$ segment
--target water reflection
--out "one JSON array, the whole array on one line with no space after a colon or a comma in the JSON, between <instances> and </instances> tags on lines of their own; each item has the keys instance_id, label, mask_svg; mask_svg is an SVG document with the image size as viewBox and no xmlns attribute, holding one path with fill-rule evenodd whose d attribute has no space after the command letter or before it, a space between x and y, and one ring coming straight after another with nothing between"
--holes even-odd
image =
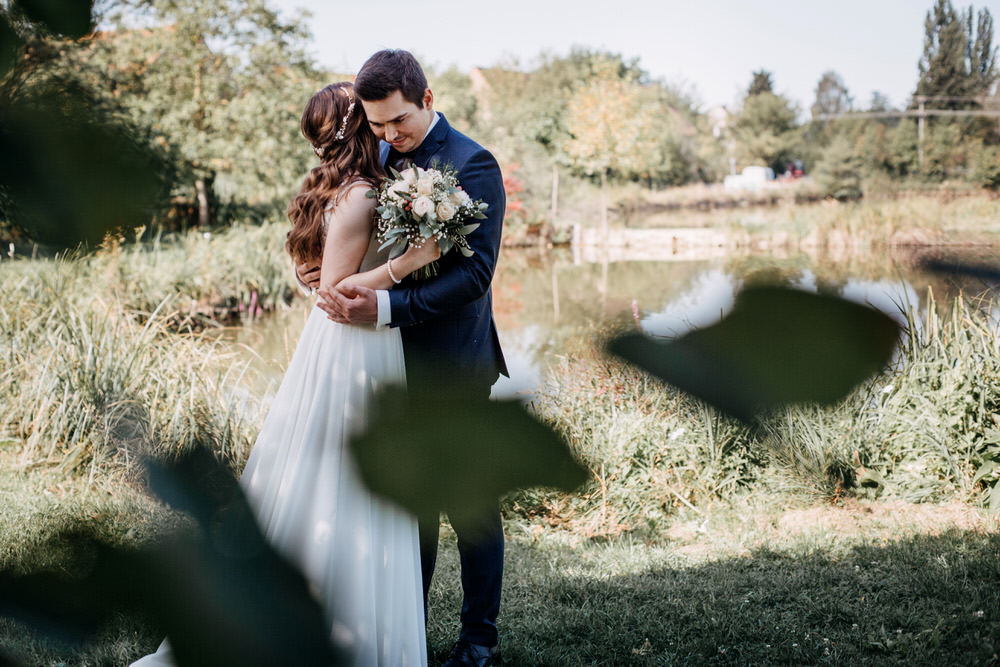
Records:
<instances>
[{"instance_id":1,"label":"water reflection","mask_svg":"<svg viewBox=\"0 0 1000 667\"><path fill-rule=\"evenodd\" d=\"M549 362L566 348L566 341L596 324L637 320L645 332L672 337L715 322L731 309L736 292L748 284L777 283L809 290L821 290L876 307L903 322L905 312L912 308L923 314L928 305L929 288L940 307L961 291L974 295L989 287L980 280L967 281L920 272L912 252L831 255L746 253L706 259L613 261L608 257L583 258L568 251L505 250L502 255L494 281L495 313L512 377L501 379L494 388L495 396L529 395L541 382ZM229 332L228 337L238 344L260 373L251 390L263 395L275 390L313 303L309 300L297 300L289 309Z\"/></svg>"}]
</instances>

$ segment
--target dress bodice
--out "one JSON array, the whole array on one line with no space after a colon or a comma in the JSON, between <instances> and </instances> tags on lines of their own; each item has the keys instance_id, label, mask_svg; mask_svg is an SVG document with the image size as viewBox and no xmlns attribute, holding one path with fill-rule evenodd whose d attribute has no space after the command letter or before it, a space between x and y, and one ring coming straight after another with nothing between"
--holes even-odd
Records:
<instances>
[{"instance_id":1,"label":"dress bodice","mask_svg":"<svg viewBox=\"0 0 1000 667\"><path fill-rule=\"evenodd\" d=\"M371 224L371 232L365 254L358 268L359 273L367 271L386 262L389 256L389 248L379 252L380 243L377 236L377 227L375 223L375 214L374 209ZM368 185L363 181L356 181L342 187L341 191L327 206L323 219L323 231L325 237L332 211L347 191L361 183Z\"/></svg>"},{"instance_id":2,"label":"dress bodice","mask_svg":"<svg viewBox=\"0 0 1000 667\"><path fill-rule=\"evenodd\" d=\"M367 249L363 259L359 268L359 272L364 272L383 264L387 261L389 254L389 248L379 251L380 242L377 235L377 230L373 218L372 230Z\"/></svg>"}]
</instances>

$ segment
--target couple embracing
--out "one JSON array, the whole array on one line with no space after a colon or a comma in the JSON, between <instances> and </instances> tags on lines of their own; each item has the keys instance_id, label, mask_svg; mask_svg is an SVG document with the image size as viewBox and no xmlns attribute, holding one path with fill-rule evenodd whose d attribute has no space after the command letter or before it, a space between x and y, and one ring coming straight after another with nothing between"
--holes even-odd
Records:
<instances>
[{"instance_id":1,"label":"couple embracing","mask_svg":"<svg viewBox=\"0 0 1000 667\"><path fill-rule=\"evenodd\" d=\"M486 399L498 375L507 373L493 318L491 282L499 250L505 201L501 172L493 155L455 129L433 107L433 96L418 61L407 51L385 50L372 55L351 83L334 83L312 96L303 112L301 130L319 158L288 210L293 226L285 245L295 261L299 283L320 293L240 480L262 529L272 544L300 568L329 615L331 640L361 666L427 665L425 630L428 590L436 561L440 515L415 518L364 488L345 443L365 428L374 394L383 386L404 383L409 392L440 392L443 378L463 377L465 391ZM472 256L453 251L441 257L436 243L427 243L390 259L374 233L374 200L366 197L390 169L410 166L448 166L456 170L460 186L471 197L489 205L479 227L467 236ZM457 537L463 590L461 633L445 664L451 667L488 665L496 653L504 544L499 510L496 506L472 520L460 511L450 514ZM166 641L157 652L134 664L144 667L173 664ZM417 281L410 274L437 260L436 276Z\"/></svg>"}]
</instances>

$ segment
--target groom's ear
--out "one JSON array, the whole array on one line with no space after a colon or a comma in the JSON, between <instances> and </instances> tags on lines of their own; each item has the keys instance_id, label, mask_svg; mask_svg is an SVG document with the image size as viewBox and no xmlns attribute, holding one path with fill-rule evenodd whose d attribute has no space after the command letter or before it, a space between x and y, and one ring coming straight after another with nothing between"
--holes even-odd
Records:
<instances>
[{"instance_id":1,"label":"groom's ear","mask_svg":"<svg viewBox=\"0 0 1000 667\"><path fill-rule=\"evenodd\" d=\"M432 110L433 106L433 94L430 88L426 88L422 99L423 103L423 107L428 110Z\"/></svg>"}]
</instances>

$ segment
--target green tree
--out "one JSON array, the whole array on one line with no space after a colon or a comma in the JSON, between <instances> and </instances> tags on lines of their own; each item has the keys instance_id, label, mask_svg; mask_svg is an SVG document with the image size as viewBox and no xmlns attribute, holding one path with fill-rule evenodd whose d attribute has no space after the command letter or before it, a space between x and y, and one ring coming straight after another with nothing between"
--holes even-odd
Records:
<instances>
[{"instance_id":1,"label":"green tree","mask_svg":"<svg viewBox=\"0 0 1000 667\"><path fill-rule=\"evenodd\" d=\"M854 144L846 132L840 132L834 136L813 170L813 175L823 194L841 201L856 200L862 196L861 180L862 182L863 158L856 153Z\"/></svg>"},{"instance_id":2,"label":"green tree","mask_svg":"<svg viewBox=\"0 0 1000 667\"><path fill-rule=\"evenodd\" d=\"M751 82L747 90L746 97L753 97L761 94L774 93L773 84L772 73L766 70L762 69L757 71L753 72Z\"/></svg>"},{"instance_id":3,"label":"green tree","mask_svg":"<svg viewBox=\"0 0 1000 667\"><path fill-rule=\"evenodd\" d=\"M967 38L969 46L969 90L972 95L984 95L989 93L998 77L997 60L997 48L993 44L993 19L988 9L979 10L974 31L972 22L973 12L971 6L966 14L967 24Z\"/></svg>"},{"instance_id":4,"label":"green tree","mask_svg":"<svg viewBox=\"0 0 1000 667\"><path fill-rule=\"evenodd\" d=\"M648 111L641 103L641 88L635 83L622 79L610 68L577 90L570 99L567 110L567 128L569 136L564 149L574 168L587 175L600 177L601 186L601 227L606 233L607 223L606 185L609 172L613 171L622 175L637 175L642 167L637 151L644 134L648 132L647 127L653 120Z\"/></svg>"},{"instance_id":5,"label":"green tree","mask_svg":"<svg viewBox=\"0 0 1000 667\"><path fill-rule=\"evenodd\" d=\"M966 59L968 46L966 29L961 16L954 8L950 0L936 0L934 7L926 13L924 27L924 43L922 56L918 64L919 76L916 91L917 96L964 96L968 94Z\"/></svg>"},{"instance_id":6,"label":"green tree","mask_svg":"<svg viewBox=\"0 0 1000 667\"><path fill-rule=\"evenodd\" d=\"M734 132L739 156L743 164L755 164L773 167L776 171L783 170L786 163L794 158L800 142L800 133L796 121L798 111L791 101L784 97L768 91L752 93L759 82L766 78L770 86L770 74L762 71L755 73L736 123Z\"/></svg>"},{"instance_id":7,"label":"green tree","mask_svg":"<svg viewBox=\"0 0 1000 667\"><path fill-rule=\"evenodd\" d=\"M892 105L890 100L887 95L879 91L873 91L871 99L868 106L868 110L874 112L888 111L892 109Z\"/></svg>"},{"instance_id":8,"label":"green tree","mask_svg":"<svg viewBox=\"0 0 1000 667\"><path fill-rule=\"evenodd\" d=\"M924 27L924 43L922 56L918 64L919 76L916 91L917 96L967 97L988 94L997 78L997 49L993 45L993 19L988 9L980 10L975 21L973 7L963 11L956 11L950 0L936 0L934 7L926 13ZM946 101L947 108L966 108L969 103L961 100Z\"/></svg>"},{"instance_id":9,"label":"green tree","mask_svg":"<svg viewBox=\"0 0 1000 667\"><path fill-rule=\"evenodd\" d=\"M50 246L63 247L99 242L107 231L145 224L162 189L162 168L157 151L146 151L136 139L135 129L113 117L94 95L73 78L53 71L67 49L94 29L90 0L53 0L49 2L0 2L0 237L7 241L30 239Z\"/></svg>"},{"instance_id":10,"label":"green tree","mask_svg":"<svg viewBox=\"0 0 1000 667\"><path fill-rule=\"evenodd\" d=\"M852 109L853 101L845 84L839 74L832 70L824 72L817 84L815 91L815 99L810 111L814 119L825 114L832 115L846 113Z\"/></svg>"},{"instance_id":11,"label":"green tree","mask_svg":"<svg viewBox=\"0 0 1000 667\"><path fill-rule=\"evenodd\" d=\"M437 73L432 70L427 71L429 85L434 92L434 108L446 116L450 124L463 132L473 132L477 129L478 105L477 98L473 93L469 76L453 66L442 72Z\"/></svg>"},{"instance_id":12,"label":"green tree","mask_svg":"<svg viewBox=\"0 0 1000 667\"><path fill-rule=\"evenodd\" d=\"M284 22L261 0L222 0L208 4L193 0L125 0L116 4L106 20L113 28L86 42L74 55L75 65L95 89L118 106L131 122L147 128L152 144L172 151L186 177L178 196L197 202L197 223L206 225L214 218L212 206L217 196L254 205L284 204L293 192L295 181L305 172L312 155L298 133L298 120L306 100L324 82L304 52L308 33L299 21Z\"/></svg>"},{"instance_id":13,"label":"green tree","mask_svg":"<svg viewBox=\"0 0 1000 667\"><path fill-rule=\"evenodd\" d=\"M539 200L550 199L548 218L555 220L558 214L560 168L574 167L572 159L565 152L570 136L567 122L569 101L579 89L602 76L634 83L645 82L646 75L635 60L626 60L619 54L579 47L574 47L567 56L541 55L538 64L529 70L516 61L497 67L482 70L483 89L479 96L479 122L482 133L500 153L512 156L524 169L524 180L529 197ZM547 187L546 171L551 175L551 188Z\"/></svg>"}]
</instances>

